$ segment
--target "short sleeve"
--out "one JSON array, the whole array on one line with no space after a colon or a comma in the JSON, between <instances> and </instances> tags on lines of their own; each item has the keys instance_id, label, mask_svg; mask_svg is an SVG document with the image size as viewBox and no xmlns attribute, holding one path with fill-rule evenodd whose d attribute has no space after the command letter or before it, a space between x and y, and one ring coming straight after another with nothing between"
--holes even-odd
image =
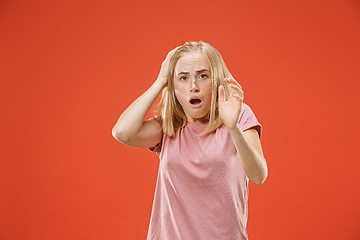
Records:
<instances>
[{"instance_id":1,"label":"short sleeve","mask_svg":"<svg viewBox=\"0 0 360 240\"><path fill-rule=\"evenodd\" d=\"M262 126L258 121L255 115L252 110L247 104L243 103L242 108L242 110L240 114L239 123L241 130L244 131L253 128L258 131L259 137L260 138L261 138L262 130Z\"/></svg>"},{"instance_id":2,"label":"short sleeve","mask_svg":"<svg viewBox=\"0 0 360 240\"><path fill-rule=\"evenodd\" d=\"M162 138L161 140L156 146L148 148L150 152L153 152L160 153L162 145ZM160 123L161 127L162 125L162 121L159 115L158 115L154 117L149 119L150 120L154 119L155 120ZM163 136L162 137L163 139Z\"/></svg>"}]
</instances>

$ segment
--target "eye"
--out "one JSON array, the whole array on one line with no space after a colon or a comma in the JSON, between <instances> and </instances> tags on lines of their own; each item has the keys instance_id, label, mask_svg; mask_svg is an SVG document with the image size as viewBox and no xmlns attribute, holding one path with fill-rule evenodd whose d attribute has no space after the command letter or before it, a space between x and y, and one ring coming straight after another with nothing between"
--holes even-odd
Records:
<instances>
[{"instance_id":1,"label":"eye","mask_svg":"<svg viewBox=\"0 0 360 240\"><path fill-rule=\"evenodd\" d=\"M201 74L200 77L201 78L203 79L209 77L205 74Z\"/></svg>"},{"instance_id":2,"label":"eye","mask_svg":"<svg viewBox=\"0 0 360 240\"><path fill-rule=\"evenodd\" d=\"M186 76L182 76L181 78L180 76L180 80L186 80L188 78Z\"/></svg>"}]
</instances>

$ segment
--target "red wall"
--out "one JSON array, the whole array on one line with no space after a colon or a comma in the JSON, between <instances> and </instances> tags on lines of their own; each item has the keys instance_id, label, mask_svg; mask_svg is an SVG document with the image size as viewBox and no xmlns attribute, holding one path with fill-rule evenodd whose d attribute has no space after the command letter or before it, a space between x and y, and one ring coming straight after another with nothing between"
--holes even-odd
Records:
<instances>
[{"instance_id":1,"label":"red wall","mask_svg":"<svg viewBox=\"0 0 360 240\"><path fill-rule=\"evenodd\" d=\"M270 174L263 185L250 184L248 229L249 239L285 240L322 239L360 239L359 149L360 33L360 3L354 0L252 1L98 1L62 0L44 1L4 1L0 2L0 95L1 101L0 240L117 239L145 239L150 217L159 161L156 155L145 149L137 149L120 144L111 136L111 131L122 111L148 88L156 78L162 62L169 50L189 40L202 40L210 43L220 51L230 71L243 88L245 95L244 101L252 108L263 127L262 143Z\"/></svg>"}]
</instances>

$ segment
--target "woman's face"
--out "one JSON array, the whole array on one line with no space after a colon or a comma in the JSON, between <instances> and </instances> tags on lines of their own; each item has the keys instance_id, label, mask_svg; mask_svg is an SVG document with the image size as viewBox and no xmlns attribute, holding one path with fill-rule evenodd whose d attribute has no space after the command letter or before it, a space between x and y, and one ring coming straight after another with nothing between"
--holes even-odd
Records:
<instances>
[{"instance_id":1,"label":"woman's face","mask_svg":"<svg viewBox=\"0 0 360 240\"><path fill-rule=\"evenodd\" d=\"M198 121L203 122L208 121L207 116L210 110L212 90L212 82L209 62L204 54L198 51L194 52L186 53L179 59L175 67L174 78L175 95L182 107L189 122L190 121L196 122Z\"/></svg>"}]
</instances>

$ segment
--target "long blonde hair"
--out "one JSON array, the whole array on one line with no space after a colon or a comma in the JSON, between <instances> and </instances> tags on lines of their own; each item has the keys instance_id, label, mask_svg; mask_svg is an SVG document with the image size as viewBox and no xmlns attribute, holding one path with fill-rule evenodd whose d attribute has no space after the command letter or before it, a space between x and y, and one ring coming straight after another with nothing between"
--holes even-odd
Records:
<instances>
[{"instance_id":1,"label":"long blonde hair","mask_svg":"<svg viewBox=\"0 0 360 240\"><path fill-rule=\"evenodd\" d=\"M182 107L175 96L174 83L175 67L178 61L184 54L195 51L199 51L205 55L209 62L211 74L212 84L211 106L208 115L209 122L204 132L203 132L198 136L204 136L214 131L223 124L223 122L219 115L218 98L218 88L221 84L225 90L225 98L228 99L229 93L229 87L223 78L232 77L223 60L219 52L214 47L207 43L202 41L198 42L187 42L177 50L170 61L168 80L168 85L163 89L161 99L159 103L156 107L156 111L161 113L159 116L162 122L162 127L163 133L171 137L175 135L176 131L186 125L187 121L185 113Z\"/></svg>"}]
</instances>

